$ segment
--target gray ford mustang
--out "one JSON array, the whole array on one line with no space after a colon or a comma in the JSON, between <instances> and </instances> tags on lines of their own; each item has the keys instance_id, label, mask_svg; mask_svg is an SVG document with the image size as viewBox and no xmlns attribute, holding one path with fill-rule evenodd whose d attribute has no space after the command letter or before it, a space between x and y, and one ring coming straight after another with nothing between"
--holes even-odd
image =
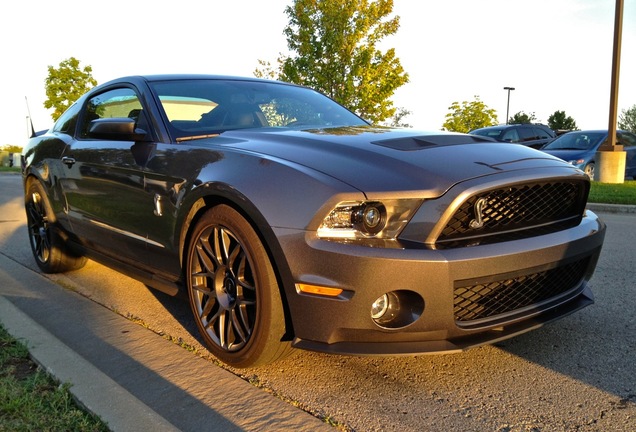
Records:
<instances>
[{"instance_id":1,"label":"gray ford mustang","mask_svg":"<svg viewBox=\"0 0 636 432\"><path fill-rule=\"evenodd\" d=\"M29 237L35 259L43 272L62 272L80 268L89 257L167 293L187 292L194 319L210 352L234 368L263 365L284 357L297 348L352 355L391 355L457 351L518 335L594 303L588 284L601 250L606 225L585 208L590 184L587 175L564 161L523 146L491 142L476 136L375 127L314 90L284 83L244 78L192 75L122 77L92 89L65 112L50 130L31 138L24 151L22 164Z\"/></svg>"}]
</instances>

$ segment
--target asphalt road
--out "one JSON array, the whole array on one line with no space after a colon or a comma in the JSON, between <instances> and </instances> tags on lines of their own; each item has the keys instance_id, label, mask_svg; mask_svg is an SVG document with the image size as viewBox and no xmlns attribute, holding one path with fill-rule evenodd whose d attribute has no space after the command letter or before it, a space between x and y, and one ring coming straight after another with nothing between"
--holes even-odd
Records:
<instances>
[{"instance_id":1,"label":"asphalt road","mask_svg":"<svg viewBox=\"0 0 636 432\"><path fill-rule=\"evenodd\" d=\"M636 215L602 213L608 229L602 256L591 284L596 297L595 305L538 330L494 346L488 346L453 355L390 357L348 357L299 351L289 359L269 366L232 372L305 410L330 420L344 430L367 431L615 431L636 431L636 254ZM75 290L116 313L135 319L152 330L199 349L205 355L190 318L187 302L148 289L144 285L91 261L83 270L50 277L64 288ZM19 175L0 174L0 252L25 267L37 269L28 246ZM210 359L210 367L220 367Z\"/></svg>"}]
</instances>

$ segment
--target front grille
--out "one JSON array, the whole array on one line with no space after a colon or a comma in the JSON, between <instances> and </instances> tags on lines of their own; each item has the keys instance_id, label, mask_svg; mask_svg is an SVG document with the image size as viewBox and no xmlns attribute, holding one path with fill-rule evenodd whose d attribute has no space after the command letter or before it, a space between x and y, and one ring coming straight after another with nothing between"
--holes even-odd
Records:
<instances>
[{"instance_id":1,"label":"front grille","mask_svg":"<svg viewBox=\"0 0 636 432\"><path fill-rule=\"evenodd\" d=\"M531 274L487 282L465 285L459 282L454 289L454 316L459 325L469 325L471 321L490 319L495 320L503 315L508 314L517 310L542 303L565 294L579 286L584 277L590 258L587 257L581 260L544 271L536 272Z\"/></svg>"},{"instance_id":2,"label":"front grille","mask_svg":"<svg viewBox=\"0 0 636 432\"><path fill-rule=\"evenodd\" d=\"M462 203L446 225L437 239L437 243L452 242L456 244L462 240L473 240L497 235L501 241L509 240L511 233L515 239L538 235L553 230L567 229L580 223L586 203L589 184L584 181L557 181L515 185L483 192L472 196Z\"/></svg>"}]
</instances>

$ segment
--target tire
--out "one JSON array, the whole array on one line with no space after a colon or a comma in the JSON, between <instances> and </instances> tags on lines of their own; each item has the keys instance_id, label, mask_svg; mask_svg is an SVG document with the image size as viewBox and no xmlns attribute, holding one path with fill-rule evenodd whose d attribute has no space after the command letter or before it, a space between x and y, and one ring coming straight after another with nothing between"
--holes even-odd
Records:
<instances>
[{"instance_id":1,"label":"tire","mask_svg":"<svg viewBox=\"0 0 636 432\"><path fill-rule=\"evenodd\" d=\"M586 173L590 179L590 180L594 180L595 165L593 162L589 162L584 168L585 175Z\"/></svg>"},{"instance_id":2,"label":"tire","mask_svg":"<svg viewBox=\"0 0 636 432\"><path fill-rule=\"evenodd\" d=\"M68 246L57 228L55 216L43 186L38 181L31 181L28 185L27 192L25 196L25 206L29 239L34 258L39 268L45 273L58 273L81 269L86 263L86 258L73 252Z\"/></svg>"},{"instance_id":3,"label":"tire","mask_svg":"<svg viewBox=\"0 0 636 432\"><path fill-rule=\"evenodd\" d=\"M284 313L276 276L265 248L250 223L231 207L220 205L206 211L196 224L189 242L186 261L186 273L188 296L196 324L210 352L227 365L238 368L253 367L267 364L286 357L292 350L290 343L281 341L286 331Z\"/></svg>"}]
</instances>

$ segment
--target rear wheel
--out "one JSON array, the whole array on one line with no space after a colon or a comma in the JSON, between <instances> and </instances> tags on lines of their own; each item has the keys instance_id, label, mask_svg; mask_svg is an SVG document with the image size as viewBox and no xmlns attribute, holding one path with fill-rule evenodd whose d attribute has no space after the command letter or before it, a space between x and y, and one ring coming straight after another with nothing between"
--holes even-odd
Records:
<instances>
[{"instance_id":1,"label":"rear wheel","mask_svg":"<svg viewBox=\"0 0 636 432\"><path fill-rule=\"evenodd\" d=\"M36 181L30 181L25 198L25 205L29 238L32 251L37 264L44 273L53 273L64 272L78 269L84 266L87 259L71 251L55 225L55 216L42 185Z\"/></svg>"},{"instance_id":2,"label":"rear wheel","mask_svg":"<svg viewBox=\"0 0 636 432\"><path fill-rule=\"evenodd\" d=\"M285 333L285 319L277 280L269 258L261 241L251 225L234 209L224 204L206 211L196 225L189 243L186 264L188 296L197 326L209 350L224 363L234 367L252 367L269 363L287 356L291 350L290 343L281 341Z\"/></svg>"}]
</instances>

